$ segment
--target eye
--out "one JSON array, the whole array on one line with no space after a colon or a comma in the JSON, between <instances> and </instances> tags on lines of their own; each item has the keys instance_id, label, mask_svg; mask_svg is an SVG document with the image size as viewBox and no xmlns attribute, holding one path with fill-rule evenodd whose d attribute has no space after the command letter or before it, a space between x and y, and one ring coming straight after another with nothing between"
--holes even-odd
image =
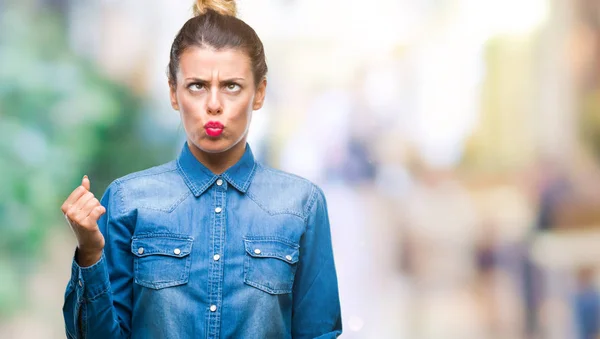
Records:
<instances>
[{"instance_id":1,"label":"eye","mask_svg":"<svg viewBox=\"0 0 600 339\"><path fill-rule=\"evenodd\" d=\"M241 88L238 84L234 83L230 83L225 86L225 87L227 91L232 92L236 92L240 90Z\"/></svg>"},{"instance_id":2,"label":"eye","mask_svg":"<svg viewBox=\"0 0 600 339\"><path fill-rule=\"evenodd\" d=\"M189 85L188 88L189 89L193 92L201 91L202 90L204 86L201 84L197 83L193 83Z\"/></svg>"}]
</instances>

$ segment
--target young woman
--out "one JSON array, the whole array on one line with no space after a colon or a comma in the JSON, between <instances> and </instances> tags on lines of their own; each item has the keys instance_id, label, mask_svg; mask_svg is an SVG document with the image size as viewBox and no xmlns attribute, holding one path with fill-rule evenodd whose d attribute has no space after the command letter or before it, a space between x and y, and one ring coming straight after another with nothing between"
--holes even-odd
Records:
<instances>
[{"instance_id":1,"label":"young woman","mask_svg":"<svg viewBox=\"0 0 600 339\"><path fill-rule=\"evenodd\" d=\"M78 243L63 307L67 336L71 338L335 338L341 334L341 316L326 201L322 191L309 181L268 167L256 161L246 140L253 111L261 108L265 96L267 67L262 43L252 28L235 16L235 1L197 1L194 17L185 23L173 42L168 70L171 104L180 114L187 137L177 160L117 179L108 188L99 202L90 191L90 181L86 176L63 204L62 210L76 235Z\"/></svg>"}]
</instances>

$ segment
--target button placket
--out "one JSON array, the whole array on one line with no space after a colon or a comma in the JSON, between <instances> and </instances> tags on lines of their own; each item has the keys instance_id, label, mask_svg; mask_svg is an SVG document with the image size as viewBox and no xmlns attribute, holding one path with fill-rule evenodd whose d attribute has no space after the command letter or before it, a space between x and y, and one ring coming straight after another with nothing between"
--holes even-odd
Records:
<instances>
[{"instance_id":1,"label":"button placket","mask_svg":"<svg viewBox=\"0 0 600 339\"><path fill-rule=\"evenodd\" d=\"M213 254L209 269L209 301L208 306L209 310L208 323L209 329L207 333L207 338L219 338L220 334L221 319L221 311L219 306L222 302L223 280L223 267L224 263L221 259L221 253L223 253L223 242L225 237L226 217L224 212L226 200L227 182L221 178L217 178L215 185L210 191L213 196L213 204L212 206L214 213L212 217L211 234L210 250Z\"/></svg>"}]
</instances>

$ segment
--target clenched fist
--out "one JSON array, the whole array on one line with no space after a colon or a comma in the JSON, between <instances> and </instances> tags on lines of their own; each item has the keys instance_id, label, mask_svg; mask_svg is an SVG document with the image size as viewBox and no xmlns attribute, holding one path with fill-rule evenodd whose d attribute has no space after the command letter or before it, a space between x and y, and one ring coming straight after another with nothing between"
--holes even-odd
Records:
<instances>
[{"instance_id":1,"label":"clenched fist","mask_svg":"<svg viewBox=\"0 0 600 339\"><path fill-rule=\"evenodd\" d=\"M82 184L73 191L65 201L61 208L77 239L78 246L77 257L76 259L80 266L84 267L93 265L100 259L105 242L104 238L97 225L98 220L106 211L105 209L90 191L90 179L85 175L82 180Z\"/></svg>"}]
</instances>

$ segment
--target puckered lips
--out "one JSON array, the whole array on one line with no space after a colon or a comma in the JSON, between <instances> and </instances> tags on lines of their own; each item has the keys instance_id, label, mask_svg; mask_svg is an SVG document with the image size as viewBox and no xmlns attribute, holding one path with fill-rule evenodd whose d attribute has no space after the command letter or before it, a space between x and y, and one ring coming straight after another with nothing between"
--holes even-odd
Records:
<instances>
[{"instance_id":1,"label":"puckered lips","mask_svg":"<svg viewBox=\"0 0 600 339\"><path fill-rule=\"evenodd\" d=\"M217 137L222 134L224 128L223 124L217 121L210 121L204 125L205 130L207 134L208 135L212 137Z\"/></svg>"}]
</instances>

